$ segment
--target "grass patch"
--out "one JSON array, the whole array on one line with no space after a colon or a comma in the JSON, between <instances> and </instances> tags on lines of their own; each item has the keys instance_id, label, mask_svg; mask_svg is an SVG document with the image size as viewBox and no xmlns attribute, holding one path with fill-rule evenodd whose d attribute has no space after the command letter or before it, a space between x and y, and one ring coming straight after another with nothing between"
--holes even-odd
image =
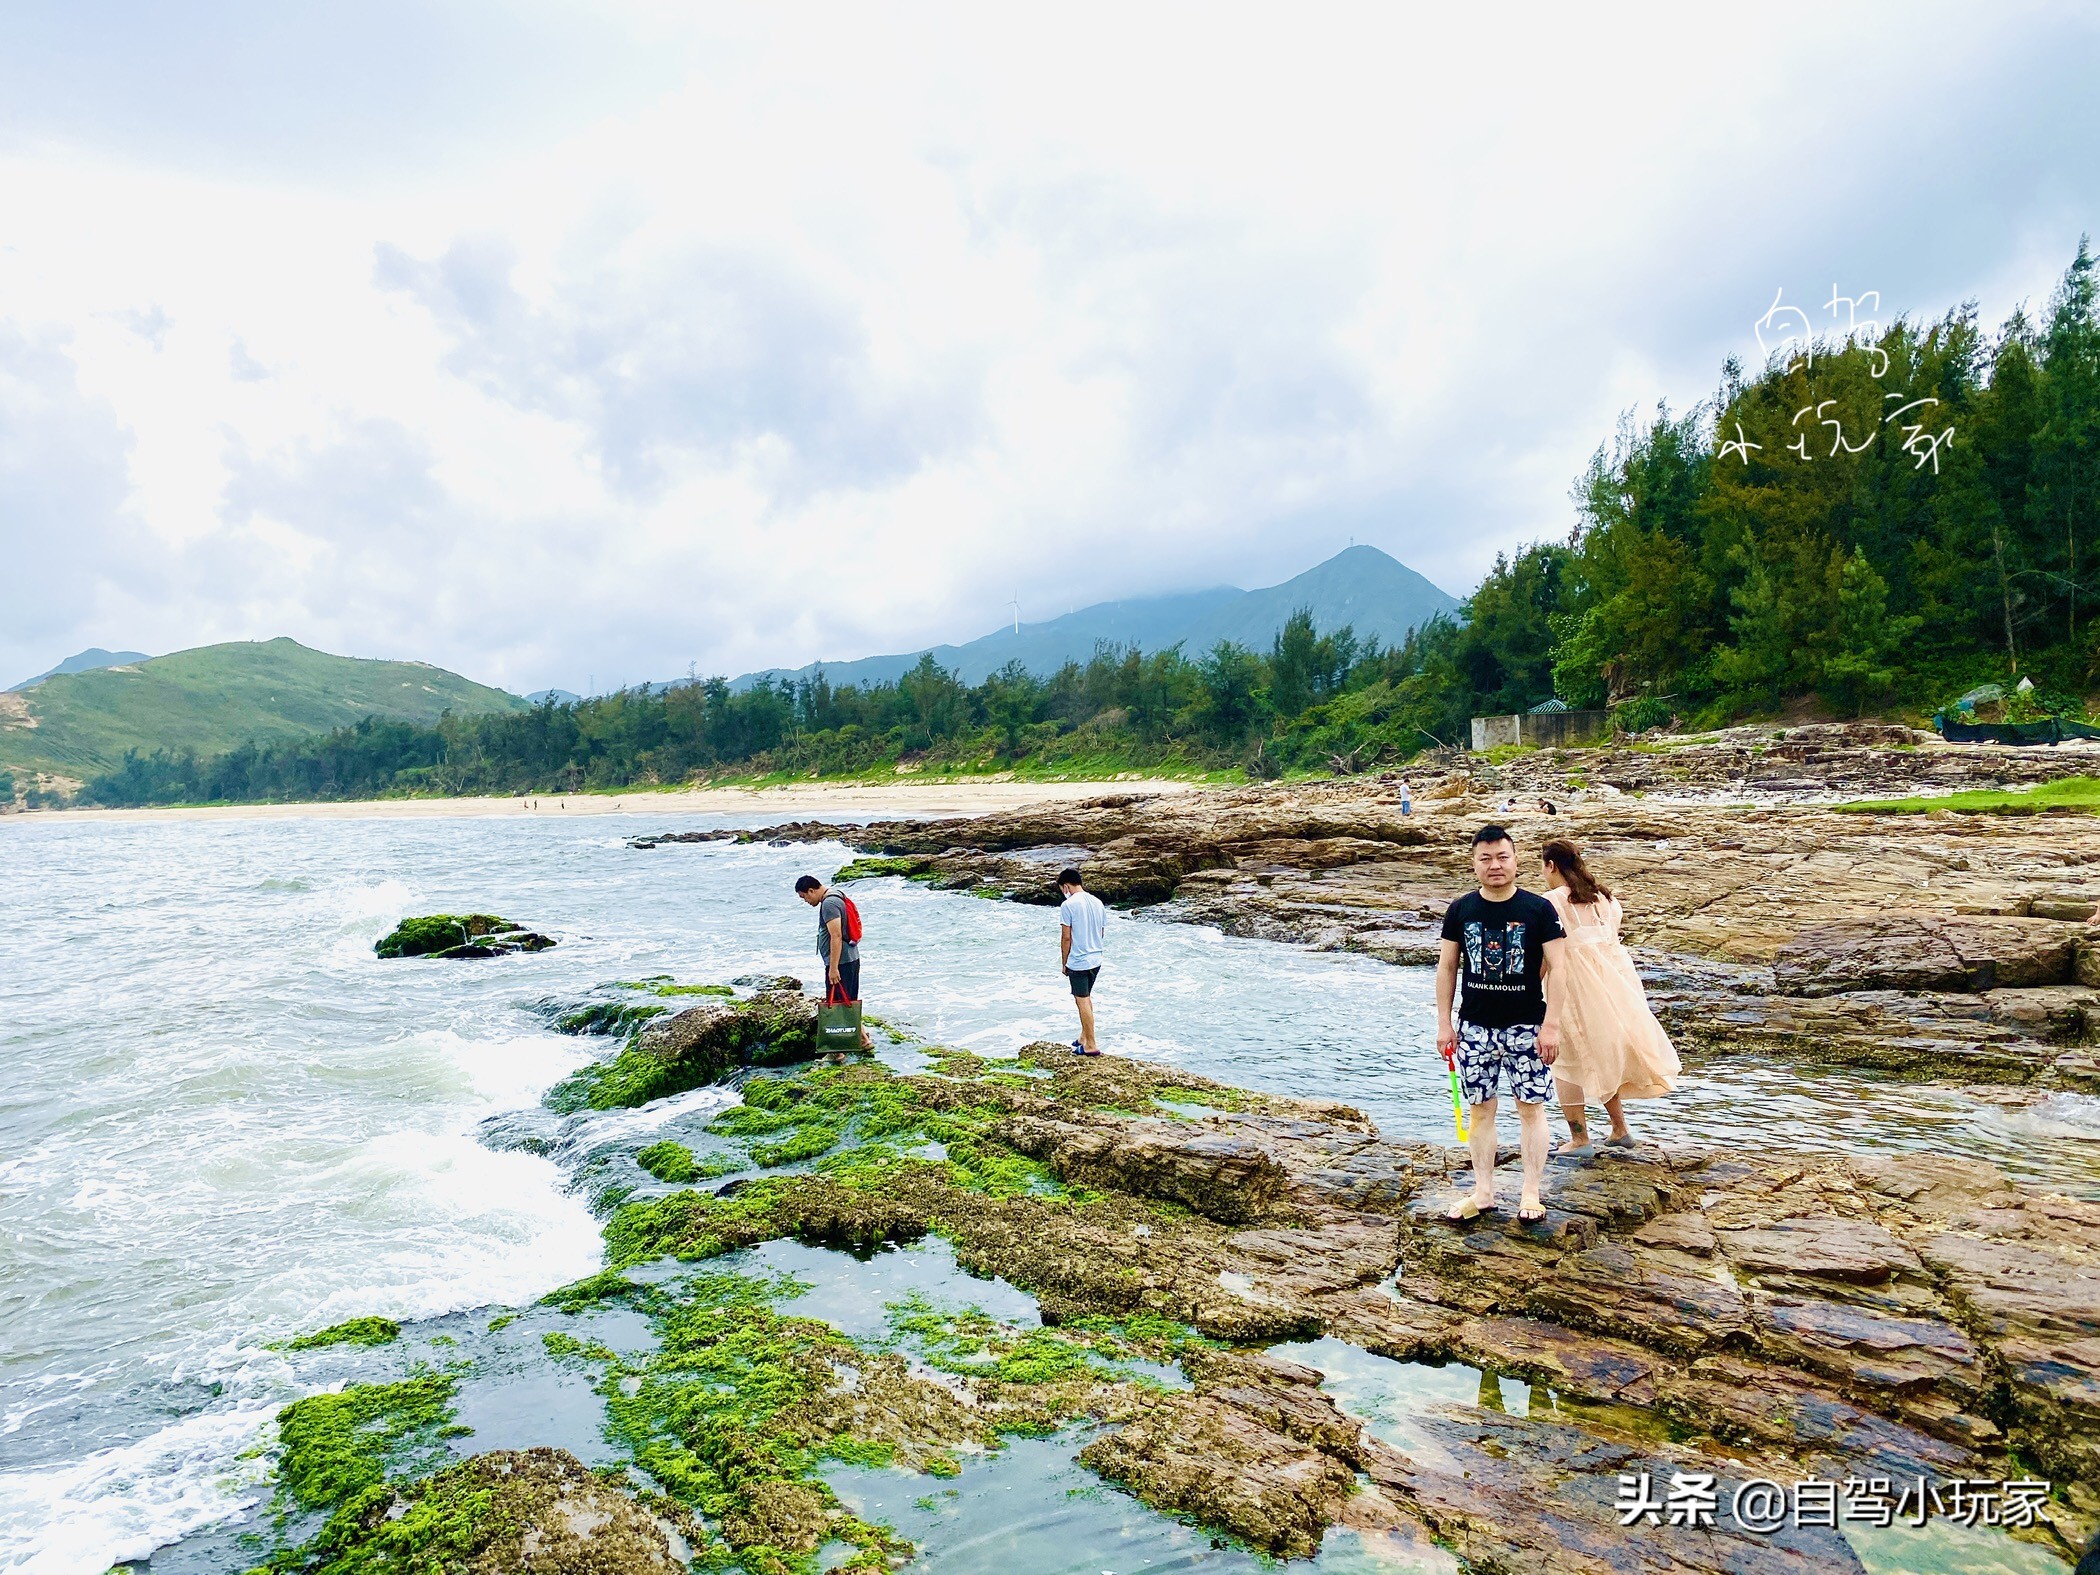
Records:
<instances>
[{"instance_id":1,"label":"grass patch","mask_svg":"<svg viewBox=\"0 0 2100 1575\"><path fill-rule=\"evenodd\" d=\"M1841 811L1859 813L1917 814L1940 810L1960 813L2026 815L2049 813L2100 813L2100 778L2075 775L2023 790L1971 790L1943 796L1848 802L1835 807Z\"/></svg>"}]
</instances>

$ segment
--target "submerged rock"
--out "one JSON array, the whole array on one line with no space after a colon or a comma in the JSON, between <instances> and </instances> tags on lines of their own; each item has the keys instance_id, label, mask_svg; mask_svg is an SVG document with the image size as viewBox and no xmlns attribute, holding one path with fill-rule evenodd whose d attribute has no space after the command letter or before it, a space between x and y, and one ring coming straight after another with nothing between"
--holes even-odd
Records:
<instances>
[{"instance_id":1,"label":"submerged rock","mask_svg":"<svg viewBox=\"0 0 2100 1575\"><path fill-rule=\"evenodd\" d=\"M544 950L557 944L553 939L498 916L486 914L454 915L446 914L404 918L393 931L375 943L374 951L380 958L427 957L442 959L470 959Z\"/></svg>"}]
</instances>

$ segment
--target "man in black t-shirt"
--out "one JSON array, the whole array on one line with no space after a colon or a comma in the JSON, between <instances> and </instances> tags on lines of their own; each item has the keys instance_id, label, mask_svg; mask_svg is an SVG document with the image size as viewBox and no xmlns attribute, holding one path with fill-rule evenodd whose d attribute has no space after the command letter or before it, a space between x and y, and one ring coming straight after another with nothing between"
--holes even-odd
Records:
<instances>
[{"instance_id":1,"label":"man in black t-shirt","mask_svg":"<svg viewBox=\"0 0 2100 1575\"><path fill-rule=\"evenodd\" d=\"M1437 978L1439 1052L1454 1059L1470 1110L1469 1140L1474 1166L1474 1191L1448 1211L1452 1219L1469 1219L1495 1207L1494 1178L1498 1086L1505 1082L1518 1105L1523 1176L1519 1220L1534 1222L1545 1218L1540 1192L1549 1140L1545 1104L1551 1090L1548 1069L1558 1054L1560 966L1565 943L1557 912L1547 899L1517 887L1516 849L1508 831L1492 824L1475 834L1472 865L1480 888L1452 902L1444 917ZM1464 989L1454 1023L1454 995L1462 975Z\"/></svg>"}]
</instances>

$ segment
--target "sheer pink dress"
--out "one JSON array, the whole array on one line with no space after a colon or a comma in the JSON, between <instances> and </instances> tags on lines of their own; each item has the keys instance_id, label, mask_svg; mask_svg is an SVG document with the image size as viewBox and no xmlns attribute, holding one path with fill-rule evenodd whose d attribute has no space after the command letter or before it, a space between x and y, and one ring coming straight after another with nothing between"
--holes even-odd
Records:
<instances>
[{"instance_id":1,"label":"sheer pink dress","mask_svg":"<svg viewBox=\"0 0 2100 1575\"><path fill-rule=\"evenodd\" d=\"M1575 905L1564 887L1545 893L1559 913L1566 933L1565 978L1562 988L1560 1050L1552 1069L1555 1079L1581 1086L1586 1101L1599 1104L1612 1097L1640 1099L1673 1093L1681 1065L1673 1045L1650 1008L1631 957L1618 937L1623 910L1616 899L1606 896L1591 904Z\"/></svg>"}]
</instances>

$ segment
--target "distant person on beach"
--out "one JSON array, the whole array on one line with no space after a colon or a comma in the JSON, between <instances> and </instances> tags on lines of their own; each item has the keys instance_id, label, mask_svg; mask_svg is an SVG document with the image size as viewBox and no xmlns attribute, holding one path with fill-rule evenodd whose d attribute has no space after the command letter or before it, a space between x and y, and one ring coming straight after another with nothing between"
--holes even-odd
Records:
<instances>
[{"instance_id":1,"label":"distant person on beach","mask_svg":"<svg viewBox=\"0 0 2100 1575\"><path fill-rule=\"evenodd\" d=\"M860 944L848 933L846 900L815 877L804 874L795 883L796 894L818 911L818 954L825 967L825 998L837 995L850 1002L860 1000ZM872 1041L863 1028L862 1049L873 1049Z\"/></svg>"},{"instance_id":2,"label":"distant person on beach","mask_svg":"<svg viewBox=\"0 0 2100 1575\"><path fill-rule=\"evenodd\" d=\"M1498 824L1477 831L1471 853L1478 889L1452 902L1443 920L1436 986L1439 1052L1453 1055L1469 1110L1469 1139L1475 1179L1471 1193L1447 1209L1447 1218L1466 1221L1495 1208L1496 1123L1499 1086L1505 1083L1518 1108L1523 1176L1518 1218L1529 1224L1546 1219L1540 1190L1550 1141L1545 1106L1559 1043L1561 978L1566 945L1558 912L1548 899L1517 887L1517 852L1510 833ZM1454 998L1462 977L1464 991L1454 1019Z\"/></svg>"},{"instance_id":3,"label":"distant person on beach","mask_svg":"<svg viewBox=\"0 0 2100 1575\"><path fill-rule=\"evenodd\" d=\"M1659 1097L1674 1091L1681 1064L1672 1044L1650 1008L1634 964L1619 937L1623 909L1611 891L1591 873L1575 843L1556 838L1545 843L1540 853L1548 895L1565 930L1567 965L1561 991L1563 1034L1553 1072L1570 1139L1558 1152L1579 1157L1591 1152L1586 1116L1587 1101L1602 1102L1611 1122L1608 1146L1633 1148L1621 1101Z\"/></svg>"},{"instance_id":4,"label":"distant person on beach","mask_svg":"<svg viewBox=\"0 0 2100 1575\"><path fill-rule=\"evenodd\" d=\"M1411 816L1412 808L1412 800L1410 786L1406 780L1402 778L1400 785L1401 814L1405 817Z\"/></svg>"},{"instance_id":5,"label":"distant person on beach","mask_svg":"<svg viewBox=\"0 0 2100 1575\"><path fill-rule=\"evenodd\" d=\"M1071 990L1080 1023L1080 1037L1070 1046L1075 1055L1099 1056L1096 1035L1093 990L1105 957L1106 905L1084 889L1080 872L1072 866L1061 870L1057 881L1065 899L1059 909L1061 966Z\"/></svg>"}]
</instances>

